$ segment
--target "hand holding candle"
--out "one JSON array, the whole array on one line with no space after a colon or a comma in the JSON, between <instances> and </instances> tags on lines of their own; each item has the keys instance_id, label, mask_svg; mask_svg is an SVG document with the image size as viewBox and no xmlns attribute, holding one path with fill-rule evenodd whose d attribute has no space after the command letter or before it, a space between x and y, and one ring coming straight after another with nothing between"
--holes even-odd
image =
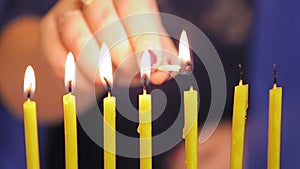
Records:
<instances>
[{"instance_id":1,"label":"hand holding candle","mask_svg":"<svg viewBox=\"0 0 300 169\"><path fill-rule=\"evenodd\" d=\"M65 83L66 91L68 92L67 94L63 96L64 116L64 121L65 143L65 159L66 169L77 169L78 167L78 160L77 139L77 129L76 108L76 99L74 95L72 95L72 93L75 83L75 62L72 53L69 53L67 56L65 70Z\"/></svg>"},{"instance_id":2,"label":"hand holding candle","mask_svg":"<svg viewBox=\"0 0 300 169\"><path fill-rule=\"evenodd\" d=\"M111 91L113 83L112 68L111 58L109 50L106 44L103 44L101 49L100 52L100 62L99 66L100 80L101 78L103 84L106 88L108 92L108 96L103 100L103 118L104 116L103 126L104 136L103 134L104 142L104 169L115 169L116 167L116 133L115 129L116 127L116 119L115 121L116 115L115 107L116 105L116 98L113 96L111 96Z\"/></svg>"},{"instance_id":3,"label":"hand holding candle","mask_svg":"<svg viewBox=\"0 0 300 169\"><path fill-rule=\"evenodd\" d=\"M24 115L24 125L25 133L26 153L27 165L27 169L38 169L40 168L39 155L38 134L37 125L36 102L31 100L35 90L35 77L33 68L29 65L26 69L25 73L24 82L24 94L27 100L23 103Z\"/></svg>"}]
</instances>

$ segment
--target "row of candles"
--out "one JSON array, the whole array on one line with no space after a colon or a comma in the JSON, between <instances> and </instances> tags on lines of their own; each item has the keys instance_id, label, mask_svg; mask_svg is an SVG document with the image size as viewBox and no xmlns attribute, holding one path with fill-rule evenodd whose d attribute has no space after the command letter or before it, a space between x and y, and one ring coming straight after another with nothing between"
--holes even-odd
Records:
<instances>
[{"instance_id":1,"label":"row of candles","mask_svg":"<svg viewBox=\"0 0 300 169\"><path fill-rule=\"evenodd\" d=\"M115 119L116 115L116 97L112 96L111 92L111 88L113 81L111 57L107 46L103 44L100 51L101 62L99 65L100 78L107 90L108 96L103 99L103 111L104 121L103 125L104 153L104 169L116 169L116 123ZM63 95L64 117L65 149L65 159L66 169L78 169L77 133L76 110L76 99L72 92L75 82L75 61L71 52L67 56L65 70L65 83L67 94ZM146 83L150 79L151 71L151 60L148 51L144 51L141 60L141 79L143 86L143 93L139 95L139 125L137 130L140 135L140 169L152 169L152 113L151 94L147 94ZM27 167L29 169L40 169L39 154L37 125L36 102L32 98L35 88L35 78L33 68L29 65L25 71L24 84L24 94L27 100L23 103ZM230 165L230 169L241 169L243 165L244 133L248 103L248 84L244 84L241 75L239 84L235 87L234 94L233 116L232 123L232 137ZM198 169L198 93L191 85L189 90L184 91L184 121L183 138L185 139L186 169ZM268 154L268 169L280 169L280 146L282 95L282 88L276 86L276 70L274 65L274 86L269 92L269 131ZM186 32L183 31L180 38L178 58L181 60L182 65L161 66L160 69L167 71L184 71L190 73L192 69L190 62L191 56Z\"/></svg>"}]
</instances>

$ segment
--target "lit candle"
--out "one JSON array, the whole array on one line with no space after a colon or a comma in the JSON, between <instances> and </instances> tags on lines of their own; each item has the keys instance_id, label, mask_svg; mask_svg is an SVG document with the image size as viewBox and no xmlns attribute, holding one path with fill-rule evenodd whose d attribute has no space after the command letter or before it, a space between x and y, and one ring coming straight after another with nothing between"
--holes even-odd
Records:
<instances>
[{"instance_id":1,"label":"lit candle","mask_svg":"<svg viewBox=\"0 0 300 169\"><path fill-rule=\"evenodd\" d=\"M104 120L103 124L104 136L104 169L115 169L116 167L116 133L115 129L116 127L116 121L115 123L116 115L116 109L115 111L116 103L116 98L113 96L111 96L111 91L113 83L112 70L111 56L110 55L109 50L106 44L103 44L101 49L100 52L100 61L99 68L100 78L102 81L108 92L108 96L103 100L103 112Z\"/></svg>"},{"instance_id":2,"label":"lit candle","mask_svg":"<svg viewBox=\"0 0 300 169\"><path fill-rule=\"evenodd\" d=\"M242 65L239 65L240 69L240 78L239 85L235 86L234 95L233 115L232 120L232 134L231 151L230 168L233 169L242 169L243 163L244 138L244 134L246 117L248 105L248 84L243 85L241 66Z\"/></svg>"},{"instance_id":3,"label":"lit candle","mask_svg":"<svg viewBox=\"0 0 300 169\"><path fill-rule=\"evenodd\" d=\"M140 135L140 169L152 169L152 119L152 115L151 111L152 107L151 100L151 94L147 94L146 87L147 82L150 78L151 70L151 62L150 55L148 51L144 51L141 60L141 65L140 63L141 71L141 79L143 86L143 94L139 95L139 121L138 132Z\"/></svg>"},{"instance_id":4,"label":"lit candle","mask_svg":"<svg viewBox=\"0 0 300 169\"><path fill-rule=\"evenodd\" d=\"M77 169L78 167L78 163L77 136L77 131L76 110L76 99L74 95L72 95L72 91L74 87L75 83L75 64L74 57L70 51L67 56L65 70L65 82L66 90L68 93L63 96L64 118L64 122L65 144L65 161L66 169Z\"/></svg>"},{"instance_id":5,"label":"lit candle","mask_svg":"<svg viewBox=\"0 0 300 169\"><path fill-rule=\"evenodd\" d=\"M184 91L184 122L183 137L185 140L186 166L187 169L198 169L198 91L194 90L192 85L190 85L190 90L186 91ZM181 38L180 36L179 51L179 60L180 58L182 64L181 67L181 71L192 74L192 68L190 51L188 41L187 35L185 31L182 31Z\"/></svg>"},{"instance_id":6,"label":"lit candle","mask_svg":"<svg viewBox=\"0 0 300 169\"><path fill-rule=\"evenodd\" d=\"M36 102L31 100L35 90L35 77L33 68L29 65L26 69L25 73L24 82L24 94L27 100L23 103L24 117L25 140L26 146L26 150L27 168L30 169L40 169L39 156L38 134L37 125L36 103Z\"/></svg>"},{"instance_id":7,"label":"lit candle","mask_svg":"<svg viewBox=\"0 0 300 169\"><path fill-rule=\"evenodd\" d=\"M279 169L280 167L280 153L281 133L281 123L282 103L282 89L281 87L277 87L276 80L276 65L274 65L274 84L272 89L270 89L269 94L269 120L268 141L268 169Z\"/></svg>"}]
</instances>

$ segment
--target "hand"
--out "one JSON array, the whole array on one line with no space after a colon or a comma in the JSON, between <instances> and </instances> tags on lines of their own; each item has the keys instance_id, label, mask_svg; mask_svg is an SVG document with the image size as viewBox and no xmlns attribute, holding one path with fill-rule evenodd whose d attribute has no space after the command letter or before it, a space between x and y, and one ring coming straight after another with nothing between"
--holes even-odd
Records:
<instances>
[{"instance_id":1,"label":"hand","mask_svg":"<svg viewBox=\"0 0 300 169\"><path fill-rule=\"evenodd\" d=\"M118 69L122 73L117 77L126 77L122 79L128 80L127 75L133 72L138 73L140 68L139 67L141 52L148 49L152 50L151 58L154 66L169 64L175 62L172 56L176 56L176 50L170 38L162 35L166 33L158 15L140 14L145 12L158 12L157 3L153 0L94 0L82 0L82 2L77 0L64 0L58 2L44 18L41 24L41 47L43 55L51 69L59 76L63 79L66 54L70 51L74 54L75 60L79 60L79 56L84 58L82 62L78 62L77 76L84 76L88 74L94 74L96 70L88 70L92 63L98 65L95 61L99 53L99 49L104 42L109 46L112 57L113 67ZM160 71L153 69L151 76L151 83L160 84L169 78L169 73ZM78 82L76 89L84 89L85 82ZM121 18L139 13L139 16L120 20ZM82 52L82 48L86 48L88 52ZM129 35L137 35L135 36L127 36ZM119 42L116 46L115 42ZM90 79L94 82L94 78Z\"/></svg>"},{"instance_id":2,"label":"hand","mask_svg":"<svg viewBox=\"0 0 300 169\"><path fill-rule=\"evenodd\" d=\"M127 74L134 72L138 75L139 71L140 53L146 49L153 49L152 60L157 62L154 66L173 63L177 52L171 40L166 36L155 36L157 35L166 34L160 19L157 15L139 15L133 19L129 17L125 20L120 20L121 17L146 12L158 12L157 6L154 0L129 0L125 1L109 0L89 0L89 2L82 2L78 0L60 0L55 5L42 19L30 15L22 16L12 21L3 28L0 37L0 52L1 60L0 65L1 69L0 73L0 77L5 80L1 81L0 88L1 98L7 102L4 104L20 117L22 117L22 110L21 105L24 100L23 94L19 93L23 90L23 86L24 71L27 65L32 65L36 74L37 86L34 98L38 103L39 121L45 123L53 123L62 121L63 114L61 97L65 93L63 84L64 80L64 70L67 53L71 51L74 55L77 62L77 68L76 73L77 79L75 90L76 92L85 94L95 92L95 89L87 89L85 85L97 83L97 93L103 91L99 77L94 75L96 70L92 70L91 67L97 68L98 62L95 61L99 54L99 48L105 42L110 48L112 56L113 65L115 69L120 67L120 75L123 79L117 79L116 84L122 85L122 80L128 80ZM153 83L158 84L162 83L169 78L169 73L161 72L153 68L151 79ZM88 99L82 99L77 104L78 112L90 105ZM136 80L136 84L140 84L139 77ZM116 41L121 41L118 45L113 44ZM138 36L126 36L138 33ZM114 25L107 29L107 25ZM151 34L144 34L150 30ZM161 51L168 51L162 54ZM10 72L8 79L7 72ZM83 62L78 62L78 60L83 60Z\"/></svg>"}]
</instances>

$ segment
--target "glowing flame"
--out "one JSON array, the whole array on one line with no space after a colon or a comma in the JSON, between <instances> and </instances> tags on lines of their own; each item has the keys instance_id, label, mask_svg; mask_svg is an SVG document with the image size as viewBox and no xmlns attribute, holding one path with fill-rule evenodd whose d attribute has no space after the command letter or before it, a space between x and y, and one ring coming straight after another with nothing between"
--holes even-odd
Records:
<instances>
[{"instance_id":1,"label":"glowing flame","mask_svg":"<svg viewBox=\"0 0 300 169\"><path fill-rule=\"evenodd\" d=\"M147 51L148 50L144 51L141 58L140 69L141 74L141 78L145 78L143 77L146 76L146 81L150 79L151 71L151 60L149 52Z\"/></svg>"},{"instance_id":2,"label":"glowing flame","mask_svg":"<svg viewBox=\"0 0 300 169\"><path fill-rule=\"evenodd\" d=\"M66 59L65 70L65 78L64 83L65 81L65 87L67 92L71 92L74 89L76 80L75 67L75 63L73 54L70 52L69 52Z\"/></svg>"},{"instance_id":3,"label":"glowing flame","mask_svg":"<svg viewBox=\"0 0 300 169\"><path fill-rule=\"evenodd\" d=\"M191 62L191 58L189 46L187 35L186 31L184 30L183 30L180 37L179 48L179 56L178 56L182 63L186 63L184 64Z\"/></svg>"},{"instance_id":4,"label":"glowing flame","mask_svg":"<svg viewBox=\"0 0 300 169\"><path fill-rule=\"evenodd\" d=\"M113 80L112 65L111 57L110 52L106 44L104 43L101 48L100 51L100 57L99 70L100 78L102 82L105 87L105 88L109 90L108 86L106 85L110 85L110 90L113 84Z\"/></svg>"},{"instance_id":5,"label":"glowing flame","mask_svg":"<svg viewBox=\"0 0 300 169\"><path fill-rule=\"evenodd\" d=\"M28 65L25 71L24 82L24 94L25 98L29 98L32 97L35 91L36 85L35 78L35 74L33 69L32 66Z\"/></svg>"}]
</instances>

